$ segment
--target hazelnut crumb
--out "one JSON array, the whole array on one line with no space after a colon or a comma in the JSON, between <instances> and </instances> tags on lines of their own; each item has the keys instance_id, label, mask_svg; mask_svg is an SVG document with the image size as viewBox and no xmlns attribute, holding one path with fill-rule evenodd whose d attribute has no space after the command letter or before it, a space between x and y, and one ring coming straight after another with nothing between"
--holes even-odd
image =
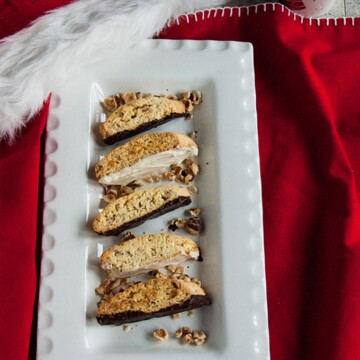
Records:
<instances>
[{"instance_id":1,"label":"hazelnut crumb","mask_svg":"<svg viewBox=\"0 0 360 360\"><path fill-rule=\"evenodd\" d=\"M174 265L169 265L165 267L167 268L166 269L172 273L175 273L176 269L176 266Z\"/></svg>"},{"instance_id":2,"label":"hazelnut crumb","mask_svg":"<svg viewBox=\"0 0 360 360\"><path fill-rule=\"evenodd\" d=\"M153 335L154 338L160 341L164 341L168 340L169 334L168 336L168 331L164 328L159 328L161 329L154 330Z\"/></svg>"},{"instance_id":3,"label":"hazelnut crumb","mask_svg":"<svg viewBox=\"0 0 360 360\"><path fill-rule=\"evenodd\" d=\"M188 316L190 316L191 317L192 315L193 317L195 312L193 309L188 311Z\"/></svg>"},{"instance_id":4,"label":"hazelnut crumb","mask_svg":"<svg viewBox=\"0 0 360 360\"><path fill-rule=\"evenodd\" d=\"M196 284L201 287L201 281L200 280L196 278L192 278L191 281L192 282Z\"/></svg>"},{"instance_id":5,"label":"hazelnut crumb","mask_svg":"<svg viewBox=\"0 0 360 360\"><path fill-rule=\"evenodd\" d=\"M118 106L118 105L115 99L110 97L111 98L105 98L103 102L103 106L110 112L113 112Z\"/></svg>"},{"instance_id":6,"label":"hazelnut crumb","mask_svg":"<svg viewBox=\"0 0 360 360\"><path fill-rule=\"evenodd\" d=\"M198 164L193 162L189 167L189 168L193 175L194 176L198 175L200 169Z\"/></svg>"},{"instance_id":7,"label":"hazelnut crumb","mask_svg":"<svg viewBox=\"0 0 360 360\"><path fill-rule=\"evenodd\" d=\"M193 209L189 209L186 211L186 215L193 217L198 217L201 213L201 209L199 208L191 208Z\"/></svg>"},{"instance_id":8,"label":"hazelnut crumb","mask_svg":"<svg viewBox=\"0 0 360 360\"><path fill-rule=\"evenodd\" d=\"M205 340L207 337L206 333L204 331L200 330L196 331L193 332L193 337L199 339Z\"/></svg>"},{"instance_id":9,"label":"hazelnut crumb","mask_svg":"<svg viewBox=\"0 0 360 360\"><path fill-rule=\"evenodd\" d=\"M194 180L194 176L191 174L187 174L184 179L184 183L187 185L192 181Z\"/></svg>"},{"instance_id":10,"label":"hazelnut crumb","mask_svg":"<svg viewBox=\"0 0 360 360\"><path fill-rule=\"evenodd\" d=\"M174 319L178 319L181 318L181 314L179 313L174 313L176 314L172 314L172 318Z\"/></svg>"},{"instance_id":11,"label":"hazelnut crumb","mask_svg":"<svg viewBox=\"0 0 360 360\"><path fill-rule=\"evenodd\" d=\"M192 194L197 194L198 192L198 190L196 186L191 185L191 186L188 187L189 192Z\"/></svg>"},{"instance_id":12,"label":"hazelnut crumb","mask_svg":"<svg viewBox=\"0 0 360 360\"><path fill-rule=\"evenodd\" d=\"M184 267L178 267L177 269L176 267L175 273L178 274L183 274L184 272Z\"/></svg>"},{"instance_id":13,"label":"hazelnut crumb","mask_svg":"<svg viewBox=\"0 0 360 360\"><path fill-rule=\"evenodd\" d=\"M95 289L96 294L99 295L104 295L106 291L105 287L101 285Z\"/></svg>"},{"instance_id":14,"label":"hazelnut crumb","mask_svg":"<svg viewBox=\"0 0 360 360\"><path fill-rule=\"evenodd\" d=\"M193 343L197 346L203 345L205 343L205 339L203 339L195 338L193 341Z\"/></svg>"},{"instance_id":15,"label":"hazelnut crumb","mask_svg":"<svg viewBox=\"0 0 360 360\"><path fill-rule=\"evenodd\" d=\"M155 175L157 176L153 176L153 182L157 182L156 183L161 181L162 179L162 175Z\"/></svg>"},{"instance_id":16,"label":"hazelnut crumb","mask_svg":"<svg viewBox=\"0 0 360 360\"><path fill-rule=\"evenodd\" d=\"M170 181L174 181L176 178L176 176L174 172L170 171L167 171L169 172L165 172L163 175L163 178L166 180Z\"/></svg>"},{"instance_id":17,"label":"hazelnut crumb","mask_svg":"<svg viewBox=\"0 0 360 360\"><path fill-rule=\"evenodd\" d=\"M182 327L182 331L183 335L191 334L192 336L193 330L189 327Z\"/></svg>"},{"instance_id":18,"label":"hazelnut crumb","mask_svg":"<svg viewBox=\"0 0 360 360\"><path fill-rule=\"evenodd\" d=\"M128 184L127 185L127 186L132 188L136 188L144 186L144 182L140 180L135 180L133 181Z\"/></svg>"},{"instance_id":19,"label":"hazelnut crumb","mask_svg":"<svg viewBox=\"0 0 360 360\"><path fill-rule=\"evenodd\" d=\"M127 325L123 325L123 330L126 334L127 333L133 328L131 326L126 324Z\"/></svg>"},{"instance_id":20,"label":"hazelnut crumb","mask_svg":"<svg viewBox=\"0 0 360 360\"><path fill-rule=\"evenodd\" d=\"M174 334L174 337L178 339L180 339L183 335L182 328L180 328L176 330Z\"/></svg>"},{"instance_id":21,"label":"hazelnut crumb","mask_svg":"<svg viewBox=\"0 0 360 360\"><path fill-rule=\"evenodd\" d=\"M147 183L153 183L154 181L153 177L151 176L147 176L149 177L144 178L144 181Z\"/></svg>"},{"instance_id":22,"label":"hazelnut crumb","mask_svg":"<svg viewBox=\"0 0 360 360\"><path fill-rule=\"evenodd\" d=\"M106 194L103 198L104 201L108 203L110 203L116 199L116 196L114 194L108 193L110 194Z\"/></svg>"},{"instance_id":23,"label":"hazelnut crumb","mask_svg":"<svg viewBox=\"0 0 360 360\"><path fill-rule=\"evenodd\" d=\"M134 233L133 235L133 233L129 231L130 232L127 232L123 235L121 236L119 240L121 241L119 242L124 242L135 238L136 237Z\"/></svg>"},{"instance_id":24,"label":"hazelnut crumb","mask_svg":"<svg viewBox=\"0 0 360 360\"><path fill-rule=\"evenodd\" d=\"M197 137L197 133L199 132L196 131L194 131L190 133L189 136L191 139L195 140Z\"/></svg>"}]
</instances>

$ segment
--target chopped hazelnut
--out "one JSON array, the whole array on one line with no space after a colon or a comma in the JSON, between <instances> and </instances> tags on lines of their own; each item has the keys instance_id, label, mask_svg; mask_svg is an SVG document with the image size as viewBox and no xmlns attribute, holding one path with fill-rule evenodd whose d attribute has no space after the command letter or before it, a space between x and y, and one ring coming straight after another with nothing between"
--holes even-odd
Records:
<instances>
[{"instance_id":1,"label":"chopped hazelnut","mask_svg":"<svg viewBox=\"0 0 360 360\"><path fill-rule=\"evenodd\" d=\"M191 139L195 140L197 137L197 131L194 131L190 133L189 136Z\"/></svg>"},{"instance_id":2,"label":"chopped hazelnut","mask_svg":"<svg viewBox=\"0 0 360 360\"><path fill-rule=\"evenodd\" d=\"M178 319L181 318L181 314L179 313L174 313L176 314L172 314L172 318L174 319Z\"/></svg>"},{"instance_id":3,"label":"chopped hazelnut","mask_svg":"<svg viewBox=\"0 0 360 360\"><path fill-rule=\"evenodd\" d=\"M136 188L144 186L144 182L140 180L135 180L131 182L132 183L127 184L127 186L133 188L133 189Z\"/></svg>"},{"instance_id":4,"label":"chopped hazelnut","mask_svg":"<svg viewBox=\"0 0 360 360\"><path fill-rule=\"evenodd\" d=\"M182 341L183 339L183 344L191 344L195 341L194 340L191 334L187 334L183 336Z\"/></svg>"},{"instance_id":5,"label":"chopped hazelnut","mask_svg":"<svg viewBox=\"0 0 360 360\"><path fill-rule=\"evenodd\" d=\"M202 95L200 91L194 91L196 92L191 92L190 96L189 94L189 99L191 100L193 104L197 105L197 104L201 103L202 99Z\"/></svg>"},{"instance_id":6,"label":"chopped hazelnut","mask_svg":"<svg viewBox=\"0 0 360 360\"><path fill-rule=\"evenodd\" d=\"M174 334L174 337L178 339L180 339L183 335L183 333L182 328L180 328L176 330Z\"/></svg>"},{"instance_id":7,"label":"chopped hazelnut","mask_svg":"<svg viewBox=\"0 0 360 360\"><path fill-rule=\"evenodd\" d=\"M165 172L163 175L163 178L169 181L174 181L176 178L176 176L174 172L170 171L169 172Z\"/></svg>"},{"instance_id":8,"label":"chopped hazelnut","mask_svg":"<svg viewBox=\"0 0 360 360\"><path fill-rule=\"evenodd\" d=\"M128 186L123 186L121 189L121 194L124 195L128 195L134 192L134 189Z\"/></svg>"},{"instance_id":9,"label":"chopped hazelnut","mask_svg":"<svg viewBox=\"0 0 360 360\"><path fill-rule=\"evenodd\" d=\"M178 97L174 95L169 95L165 97L168 99L173 100L178 100Z\"/></svg>"},{"instance_id":10,"label":"chopped hazelnut","mask_svg":"<svg viewBox=\"0 0 360 360\"><path fill-rule=\"evenodd\" d=\"M113 112L118 106L116 100L113 98L105 98L103 102L104 107L110 112Z\"/></svg>"},{"instance_id":11,"label":"chopped hazelnut","mask_svg":"<svg viewBox=\"0 0 360 360\"><path fill-rule=\"evenodd\" d=\"M165 328L161 328L156 330L153 332L153 337L158 340L160 341L164 341L168 340L169 334L168 336L168 332Z\"/></svg>"},{"instance_id":12,"label":"chopped hazelnut","mask_svg":"<svg viewBox=\"0 0 360 360\"><path fill-rule=\"evenodd\" d=\"M178 95L179 99L189 99L191 95L192 94L188 91L189 92L183 92Z\"/></svg>"},{"instance_id":13,"label":"chopped hazelnut","mask_svg":"<svg viewBox=\"0 0 360 360\"><path fill-rule=\"evenodd\" d=\"M184 272L184 267L183 266L181 267L176 268L175 273L178 274L183 274Z\"/></svg>"},{"instance_id":14,"label":"chopped hazelnut","mask_svg":"<svg viewBox=\"0 0 360 360\"><path fill-rule=\"evenodd\" d=\"M131 326L126 324L127 325L123 325L123 330L126 334L128 332L133 328Z\"/></svg>"},{"instance_id":15,"label":"chopped hazelnut","mask_svg":"<svg viewBox=\"0 0 360 360\"><path fill-rule=\"evenodd\" d=\"M110 203L116 199L116 196L113 194L106 194L103 198L104 201L108 203Z\"/></svg>"},{"instance_id":16,"label":"chopped hazelnut","mask_svg":"<svg viewBox=\"0 0 360 360\"><path fill-rule=\"evenodd\" d=\"M121 94L121 96L125 104L131 101L136 99L137 97L136 93L132 92L128 93Z\"/></svg>"},{"instance_id":17,"label":"chopped hazelnut","mask_svg":"<svg viewBox=\"0 0 360 360\"><path fill-rule=\"evenodd\" d=\"M121 281L120 279L116 279L115 281L111 282L111 284L109 286L110 289L112 290L118 287L119 285L120 287Z\"/></svg>"},{"instance_id":18,"label":"chopped hazelnut","mask_svg":"<svg viewBox=\"0 0 360 360\"><path fill-rule=\"evenodd\" d=\"M202 228L202 224L200 218L198 217L192 217L186 221L185 229L189 234L193 235L197 235L201 232Z\"/></svg>"},{"instance_id":19,"label":"chopped hazelnut","mask_svg":"<svg viewBox=\"0 0 360 360\"><path fill-rule=\"evenodd\" d=\"M187 174L184 179L184 183L187 185L192 181L194 180L194 176L191 174Z\"/></svg>"},{"instance_id":20,"label":"chopped hazelnut","mask_svg":"<svg viewBox=\"0 0 360 360\"><path fill-rule=\"evenodd\" d=\"M192 282L196 284L201 287L201 281L200 280L196 278L192 278L191 281Z\"/></svg>"},{"instance_id":21,"label":"chopped hazelnut","mask_svg":"<svg viewBox=\"0 0 360 360\"><path fill-rule=\"evenodd\" d=\"M191 334L192 336L193 330L189 327L182 327L183 336L184 335Z\"/></svg>"},{"instance_id":22,"label":"chopped hazelnut","mask_svg":"<svg viewBox=\"0 0 360 360\"><path fill-rule=\"evenodd\" d=\"M183 275L181 279L182 280L186 281L187 282L191 282L191 278L187 275Z\"/></svg>"},{"instance_id":23,"label":"chopped hazelnut","mask_svg":"<svg viewBox=\"0 0 360 360\"><path fill-rule=\"evenodd\" d=\"M182 173L183 169L181 166L177 165L178 166L175 166L173 170L175 175L180 175Z\"/></svg>"},{"instance_id":24,"label":"chopped hazelnut","mask_svg":"<svg viewBox=\"0 0 360 360\"><path fill-rule=\"evenodd\" d=\"M188 187L189 192L193 194L197 194L198 192L198 190L196 186L192 185Z\"/></svg>"},{"instance_id":25,"label":"chopped hazelnut","mask_svg":"<svg viewBox=\"0 0 360 360\"><path fill-rule=\"evenodd\" d=\"M207 337L206 333L204 331L200 330L196 331L193 332L193 337L199 339L201 339L205 340Z\"/></svg>"},{"instance_id":26,"label":"chopped hazelnut","mask_svg":"<svg viewBox=\"0 0 360 360\"><path fill-rule=\"evenodd\" d=\"M106 288L103 286L101 285L95 289L96 294L99 295L104 295L106 292Z\"/></svg>"},{"instance_id":27,"label":"chopped hazelnut","mask_svg":"<svg viewBox=\"0 0 360 360\"><path fill-rule=\"evenodd\" d=\"M195 311L192 309L188 311L188 316L190 316L190 317L194 315Z\"/></svg>"},{"instance_id":28,"label":"chopped hazelnut","mask_svg":"<svg viewBox=\"0 0 360 360\"><path fill-rule=\"evenodd\" d=\"M184 220L185 219L179 218L175 221L175 225L179 228L184 228L186 225L186 221Z\"/></svg>"},{"instance_id":29,"label":"chopped hazelnut","mask_svg":"<svg viewBox=\"0 0 360 360\"><path fill-rule=\"evenodd\" d=\"M136 236L131 232L126 232L125 234L121 236L119 240L122 242L124 242L135 238Z\"/></svg>"},{"instance_id":30,"label":"chopped hazelnut","mask_svg":"<svg viewBox=\"0 0 360 360\"><path fill-rule=\"evenodd\" d=\"M200 215L201 211L201 209L199 208L193 208L186 211L187 216L188 215L194 217L198 217Z\"/></svg>"},{"instance_id":31,"label":"chopped hazelnut","mask_svg":"<svg viewBox=\"0 0 360 360\"><path fill-rule=\"evenodd\" d=\"M205 343L205 339L203 339L195 338L193 341L194 344L198 346L203 345Z\"/></svg>"},{"instance_id":32,"label":"chopped hazelnut","mask_svg":"<svg viewBox=\"0 0 360 360\"><path fill-rule=\"evenodd\" d=\"M185 219L179 218L175 220L170 220L168 228L173 231L174 231L180 228L184 228L186 225L186 221L184 220Z\"/></svg>"},{"instance_id":33,"label":"chopped hazelnut","mask_svg":"<svg viewBox=\"0 0 360 360\"><path fill-rule=\"evenodd\" d=\"M154 180L152 176L149 176L147 177L143 180L147 183L154 183Z\"/></svg>"},{"instance_id":34,"label":"chopped hazelnut","mask_svg":"<svg viewBox=\"0 0 360 360\"><path fill-rule=\"evenodd\" d=\"M162 179L162 175L155 175L157 176L153 176L153 182L160 182Z\"/></svg>"},{"instance_id":35,"label":"chopped hazelnut","mask_svg":"<svg viewBox=\"0 0 360 360\"><path fill-rule=\"evenodd\" d=\"M189 168L190 168L191 171L194 176L196 176L199 172L199 165L195 163L192 163Z\"/></svg>"},{"instance_id":36,"label":"chopped hazelnut","mask_svg":"<svg viewBox=\"0 0 360 360\"><path fill-rule=\"evenodd\" d=\"M165 268L168 268L166 269L172 273L175 273L176 269L176 266L174 265L169 265Z\"/></svg>"}]
</instances>

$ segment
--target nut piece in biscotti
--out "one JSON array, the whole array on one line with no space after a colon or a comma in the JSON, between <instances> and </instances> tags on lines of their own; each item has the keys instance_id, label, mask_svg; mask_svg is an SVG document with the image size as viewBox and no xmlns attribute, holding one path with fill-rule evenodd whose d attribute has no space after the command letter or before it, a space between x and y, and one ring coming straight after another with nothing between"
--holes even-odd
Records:
<instances>
[{"instance_id":1,"label":"nut piece in biscotti","mask_svg":"<svg viewBox=\"0 0 360 360\"><path fill-rule=\"evenodd\" d=\"M200 252L196 243L192 240L185 237L172 234L168 234L160 233L131 239L118 245L115 245L107 249L101 256L101 266L106 272L110 280L131 276L151 271L173 264L179 264L189 260L196 260L200 257Z\"/></svg>"},{"instance_id":2,"label":"nut piece in biscotti","mask_svg":"<svg viewBox=\"0 0 360 360\"><path fill-rule=\"evenodd\" d=\"M191 110L193 105L196 105L196 101L192 101L190 105L183 99L179 100L170 97L156 96L149 94L140 98L136 96L130 97L130 101L127 101L115 109L108 117L104 123L100 126L99 131L105 144L113 144L118 141L124 140L165 123L173 119L181 117L188 116ZM118 103L114 98L113 103ZM107 102L112 100L108 97ZM115 107L109 107L112 109Z\"/></svg>"},{"instance_id":3,"label":"nut piece in biscotti","mask_svg":"<svg viewBox=\"0 0 360 360\"><path fill-rule=\"evenodd\" d=\"M195 142L186 135L169 132L164 132L160 133L154 133L140 136L129 141L125 144L116 148L109 153L96 164L95 169L96 177L101 184L106 185L126 185L134 181L164 172L173 164L180 163L188 157L197 156L198 152L198 148Z\"/></svg>"},{"instance_id":4,"label":"nut piece in biscotti","mask_svg":"<svg viewBox=\"0 0 360 360\"><path fill-rule=\"evenodd\" d=\"M108 204L105 208L93 221L93 228L96 233L108 236L113 235L117 235L124 231L137 226L143 223L147 220L152 219L183 206L189 205L191 202L190 193L187 189L180 186L172 185L167 186L148 188L138 190L128 195L119 198Z\"/></svg>"},{"instance_id":5,"label":"nut piece in biscotti","mask_svg":"<svg viewBox=\"0 0 360 360\"><path fill-rule=\"evenodd\" d=\"M177 279L161 278L154 278L144 282L135 284L122 292L116 294L112 298L100 301L97 311L97 320L100 325L110 325L108 324L119 325L135 322L152 318L165 316L189 310L211 304L211 300L205 292L203 288L196 284Z\"/></svg>"}]
</instances>

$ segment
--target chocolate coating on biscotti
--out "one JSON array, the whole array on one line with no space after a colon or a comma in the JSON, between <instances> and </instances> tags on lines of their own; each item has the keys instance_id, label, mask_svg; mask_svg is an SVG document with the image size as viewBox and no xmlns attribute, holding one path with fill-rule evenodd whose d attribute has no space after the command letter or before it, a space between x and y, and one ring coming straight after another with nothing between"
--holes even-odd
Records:
<instances>
[{"instance_id":1,"label":"chocolate coating on biscotti","mask_svg":"<svg viewBox=\"0 0 360 360\"><path fill-rule=\"evenodd\" d=\"M178 197L173 200L166 203L162 206L154 211L147 213L147 214L136 219L128 222L117 228L103 232L97 232L98 234L108 236L118 235L123 232L130 229L138 226L144 223L145 221L156 218L162 215L181 207L189 205L191 202L191 197Z\"/></svg>"},{"instance_id":2,"label":"chocolate coating on biscotti","mask_svg":"<svg viewBox=\"0 0 360 360\"><path fill-rule=\"evenodd\" d=\"M140 125L136 128L131 130L125 130L103 139L103 142L108 145L111 145L123 140L125 140L142 133L151 129L155 128L168 122L174 119L186 116L190 115L188 114L190 113L185 113L183 114L173 114L169 116L163 118L159 120L155 120L151 122L145 123Z\"/></svg>"},{"instance_id":3,"label":"chocolate coating on biscotti","mask_svg":"<svg viewBox=\"0 0 360 360\"><path fill-rule=\"evenodd\" d=\"M180 304L177 304L160 310L155 312L149 313L138 311L127 311L127 312L104 315L98 315L97 320L100 325L119 325L146 320L157 317L161 317L169 315L180 312L186 311L197 308L207 305L211 305L211 300L209 296L205 295L192 295L189 299Z\"/></svg>"}]
</instances>

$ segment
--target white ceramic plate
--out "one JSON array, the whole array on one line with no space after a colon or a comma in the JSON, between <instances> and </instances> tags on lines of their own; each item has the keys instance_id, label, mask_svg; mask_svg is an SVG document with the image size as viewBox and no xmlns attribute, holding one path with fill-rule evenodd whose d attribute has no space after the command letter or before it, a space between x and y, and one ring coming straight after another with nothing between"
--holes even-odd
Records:
<instances>
[{"instance_id":1,"label":"white ceramic plate","mask_svg":"<svg viewBox=\"0 0 360 360\"><path fill-rule=\"evenodd\" d=\"M166 359L269 359L269 354L260 181L252 45L247 43L231 42L147 40L127 50L114 49L102 54L100 61L83 69L73 80L60 88L53 95L51 112L48 123L43 247L38 330L38 359ZM203 94L203 102L194 112L194 120L177 119L152 131L198 132L200 175L197 181L199 194L194 197L192 206L199 206L203 211L205 230L198 240L205 261L189 264L188 273L201 279L204 287L213 300L213 305L195 310L195 315L191 317L184 313L180 319L175 320L169 317L154 319L133 324L130 333L123 332L122 327L98 325L95 318L97 297L94 292L101 279L98 254L105 248L116 242L116 237L101 237L91 232L91 222L101 206L101 188L94 179L93 168L99 157L111 148L98 144L94 131L103 117L99 101L104 97L118 92L137 91L158 94L174 94L186 90L200 90ZM182 325L208 332L208 340L204 346L185 346L173 338L163 343L155 342L150 335L155 328L164 327L172 333ZM134 228L136 235L167 231L167 220L183 215L184 208Z\"/></svg>"}]
</instances>

